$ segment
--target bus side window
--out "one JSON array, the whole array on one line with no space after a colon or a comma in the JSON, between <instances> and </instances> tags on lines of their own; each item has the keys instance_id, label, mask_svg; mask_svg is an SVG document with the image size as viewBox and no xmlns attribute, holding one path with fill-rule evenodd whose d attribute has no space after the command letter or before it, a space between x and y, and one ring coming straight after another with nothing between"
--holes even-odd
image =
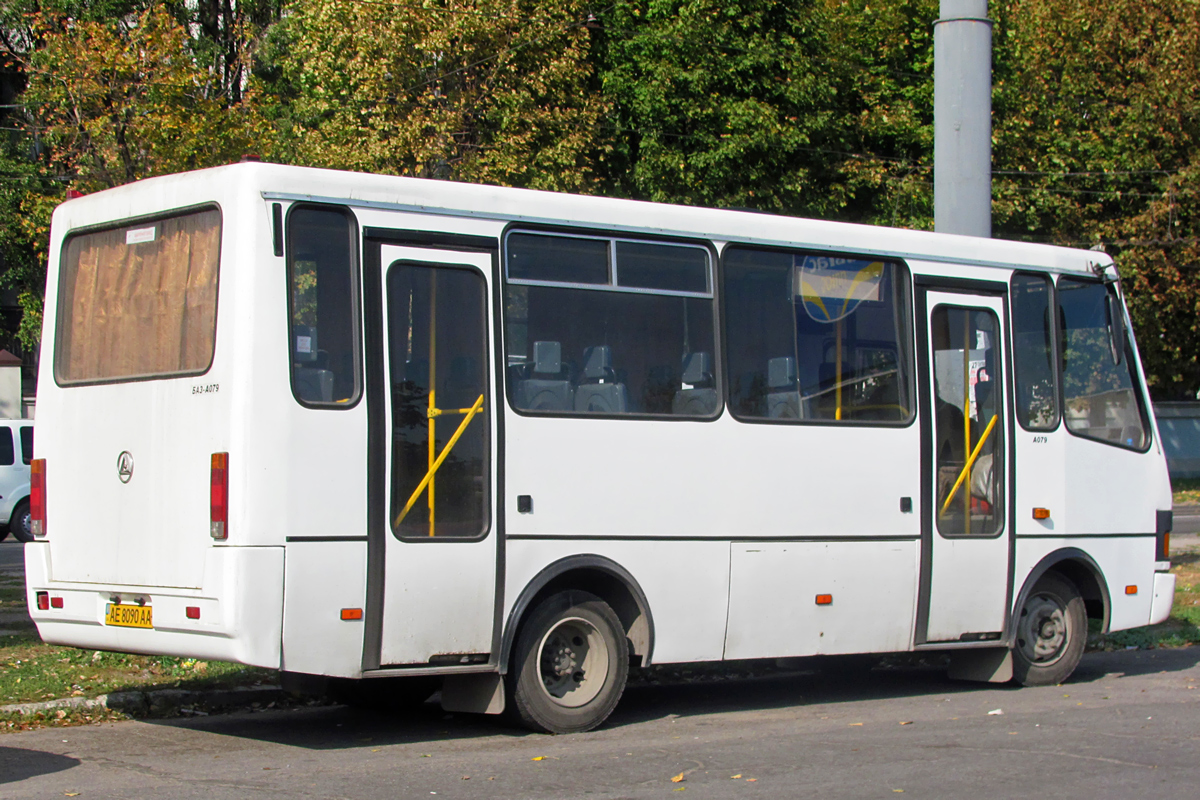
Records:
<instances>
[{"instance_id":1,"label":"bus side window","mask_svg":"<svg viewBox=\"0 0 1200 800\"><path fill-rule=\"evenodd\" d=\"M1017 417L1022 427L1028 430L1052 430L1058 426L1058 401L1053 349L1052 289L1050 280L1044 275L1015 274L1012 279L1011 291L1012 328Z\"/></svg>"},{"instance_id":2,"label":"bus side window","mask_svg":"<svg viewBox=\"0 0 1200 800\"><path fill-rule=\"evenodd\" d=\"M724 296L731 410L739 419L787 421L907 423L913 416L907 269L899 262L734 246L725 251Z\"/></svg>"},{"instance_id":3,"label":"bus side window","mask_svg":"<svg viewBox=\"0 0 1200 800\"><path fill-rule=\"evenodd\" d=\"M1113 350L1113 327L1109 319L1114 287L1095 281L1063 277L1058 280L1059 309L1063 323L1061 381L1064 399L1064 417L1068 430L1081 436L1140 451L1148 445L1148 423L1136 375L1131 345L1125 335L1118 338L1125 351L1117 359Z\"/></svg>"},{"instance_id":4,"label":"bus side window","mask_svg":"<svg viewBox=\"0 0 1200 800\"><path fill-rule=\"evenodd\" d=\"M713 359L715 351L710 257L707 248L690 244L536 232L513 232L505 239L507 277L505 303L509 399L514 408L524 411L578 415L646 414L709 419L720 411Z\"/></svg>"},{"instance_id":5,"label":"bus side window","mask_svg":"<svg viewBox=\"0 0 1200 800\"><path fill-rule=\"evenodd\" d=\"M361 389L356 289L356 232L353 220L344 210L325 207L300 206L292 209L287 220L287 253L291 379L294 396L306 406L345 408L357 402Z\"/></svg>"}]
</instances>

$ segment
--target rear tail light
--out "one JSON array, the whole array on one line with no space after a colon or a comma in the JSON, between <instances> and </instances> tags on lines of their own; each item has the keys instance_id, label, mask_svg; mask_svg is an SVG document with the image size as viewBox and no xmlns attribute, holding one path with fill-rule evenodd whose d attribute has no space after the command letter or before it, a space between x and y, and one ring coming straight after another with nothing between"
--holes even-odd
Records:
<instances>
[{"instance_id":1,"label":"rear tail light","mask_svg":"<svg viewBox=\"0 0 1200 800\"><path fill-rule=\"evenodd\" d=\"M41 611L49 610L50 606L50 599L47 591L40 591L36 593L36 603L38 610L43 610Z\"/></svg>"},{"instance_id":2,"label":"rear tail light","mask_svg":"<svg viewBox=\"0 0 1200 800\"><path fill-rule=\"evenodd\" d=\"M45 459L33 459L30 464L30 499L31 533L38 538L46 535L46 486Z\"/></svg>"},{"instance_id":3,"label":"rear tail light","mask_svg":"<svg viewBox=\"0 0 1200 800\"><path fill-rule=\"evenodd\" d=\"M210 534L214 540L225 540L228 536L228 453L213 453L211 459L210 500Z\"/></svg>"}]
</instances>

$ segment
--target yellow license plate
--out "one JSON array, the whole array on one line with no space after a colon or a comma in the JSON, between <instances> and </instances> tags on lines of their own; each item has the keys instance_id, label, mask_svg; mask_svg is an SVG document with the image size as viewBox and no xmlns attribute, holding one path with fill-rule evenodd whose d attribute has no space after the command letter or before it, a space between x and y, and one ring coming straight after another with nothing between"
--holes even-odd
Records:
<instances>
[{"instance_id":1,"label":"yellow license plate","mask_svg":"<svg viewBox=\"0 0 1200 800\"><path fill-rule=\"evenodd\" d=\"M108 604L106 609L105 624L115 626L142 628L152 628L152 606L146 606L115 604Z\"/></svg>"}]
</instances>

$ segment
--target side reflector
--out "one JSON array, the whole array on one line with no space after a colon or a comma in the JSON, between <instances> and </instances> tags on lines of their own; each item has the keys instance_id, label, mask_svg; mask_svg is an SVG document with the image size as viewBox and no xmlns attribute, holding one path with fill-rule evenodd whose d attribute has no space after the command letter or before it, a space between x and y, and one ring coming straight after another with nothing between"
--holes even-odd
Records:
<instances>
[{"instance_id":1,"label":"side reflector","mask_svg":"<svg viewBox=\"0 0 1200 800\"><path fill-rule=\"evenodd\" d=\"M228 453L214 453L211 457L210 504L210 536L216 540L225 540L228 536Z\"/></svg>"},{"instance_id":2,"label":"side reflector","mask_svg":"<svg viewBox=\"0 0 1200 800\"><path fill-rule=\"evenodd\" d=\"M815 599L816 605L829 605L833 603L833 599L831 594L818 594Z\"/></svg>"},{"instance_id":3,"label":"side reflector","mask_svg":"<svg viewBox=\"0 0 1200 800\"><path fill-rule=\"evenodd\" d=\"M1043 508L1033 508L1033 519L1040 520L1049 519L1050 515L1049 509Z\"/></svg>"},{"instance_id":4,"label":"side reflector","mask_svg":"<svg viewBox=\"0 0 1200 800\"><path fill-rule=\"evenodd\" d=\"M1138 589L1137 585L1127 585L1125 588L1125 595L1138 595Z\"/></svg>"},{"instance_id":5,"label":"side reflector","mask_svg":"<svg viewBox=\"0 0 1200 800\"><path fill-rule=\"evenodd\" d=\"M34 536L41 537L46 535L46 479L45 459L33 459L30 464L30 501L31 531Z\"/></svg>"},{"instance_id":6,"label":"side reflector","mask_svg":"<svg viewBox=\"0 0 1200 800\"><path fill-rule=\"evenodd\" d=\"M340 615L342 620L349 621L363 619L363 610L360 608L343 608Z\"/></svg>"},{"instance_id":7,"label":"side reflector","mask_svg":"<svg viewBox=\"0 0 1200 800\"><path fill-rule=\"evenodd\" d=\"M1163 534L1162 556L1162 560L1168 560L1170 556L1170 532Z\"/></svg>"},{"instance_id":8,"label":"side reflector","mask_svg":"<svg viewBox=\"0 0 1200 800\"><path fill-rule=\"evenodd\" d=\"M49 610L50 604L48 592L42 591L36 592L36 603L38 610Z\"/></svg>"},{"instance_id":9,"label":"side reflector","mask_svg":"<svg viewBox=\"0 0 1200 800\"><path fill-rule=\"evenodd\" d=\"M51 607L55 609L60 609L64 607L64 601L62 597L50 597L50 603Z\"/></svg>"},{"instance_id":10,"label":"side reflector","mask_svg":"<svg viewBox=\"0 0 1200 800\"><path fill-rule=\"evenodd\" d=\"M200 608L198 607L190 606L185 609L187 619L200 619Z\"/></svg>"}]
</instances>

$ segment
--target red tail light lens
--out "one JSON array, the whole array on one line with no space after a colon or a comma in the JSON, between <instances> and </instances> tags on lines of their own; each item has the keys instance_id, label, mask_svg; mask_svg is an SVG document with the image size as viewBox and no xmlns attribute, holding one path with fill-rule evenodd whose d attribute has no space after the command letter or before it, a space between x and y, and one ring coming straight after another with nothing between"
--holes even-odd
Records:
<instances>
[{"instance_id":1,"label":"red tail light lens","mask_svg":"<svg viewBox=\"0 0 1200 800\"><path fill-rule=\"evenodd\" d=\"M210 534L214 540L225 540L228 536L228 453L213 453L211 459L210 502Z\"/></svg>"},{"instance_id":2,"label":"red tail light lens","mask_svg":"<svg viewBox=\"0 0 1200 800\"><path fill-rule=\"evenodd\" d=\"M46 504L45 459L33 459L30 464L31 476L30 499L31 531L34 536L41 537L46 535Z\"/></svg>"},{"instance_id":3,"label":"red tail light lens","mask_svg":"<svg viewBox=\"0 0 1200 800\"><path fill-rule=\"evenodd\" d=\"M49 610L50 606L50 600L48 592L40 591L36 593L36 603L38 610Z\"/></svg>"}]
</instances>

